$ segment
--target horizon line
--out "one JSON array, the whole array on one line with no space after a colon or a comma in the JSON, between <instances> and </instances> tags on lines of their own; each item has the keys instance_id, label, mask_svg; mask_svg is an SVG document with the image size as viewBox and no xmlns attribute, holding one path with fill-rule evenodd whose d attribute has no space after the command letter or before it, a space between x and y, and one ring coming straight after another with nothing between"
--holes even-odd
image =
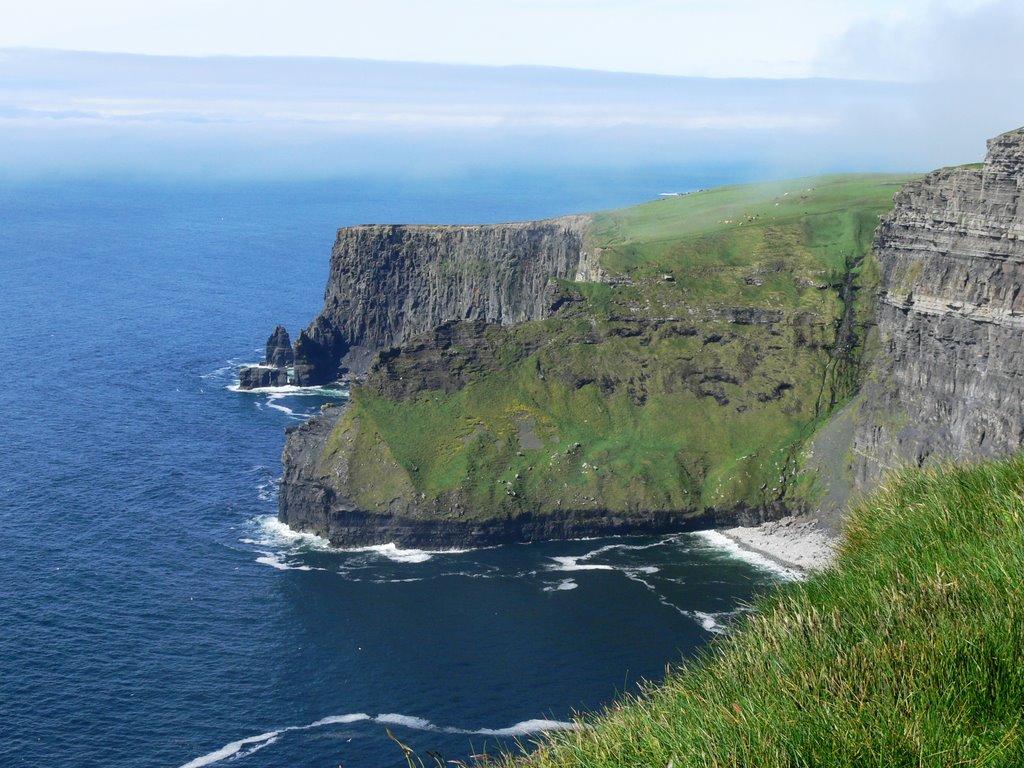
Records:
<instances>
[{"instance_id":1,"label":"horizon line","mask_svg":"<svg viewBox=\"0 0 1024 768\"><path fill-rule=\"evenodd\" d=\"M932 82L925 80L892 80L833 76L727 76L670 74L624 70L600 69L544 64L497 64L372 58L294 54L286 55L260 54L195 54L145 53L121 51L0 45L0 67L3 53L28 53L63 54L191 61L226 61L237 62L252 61L327 62L390 65L413 67L434 67L448 69L473 69L497 71L550 71L672 81L791 82L833 82L899 86L915 86Z\"/></svg>"}]
</instances>

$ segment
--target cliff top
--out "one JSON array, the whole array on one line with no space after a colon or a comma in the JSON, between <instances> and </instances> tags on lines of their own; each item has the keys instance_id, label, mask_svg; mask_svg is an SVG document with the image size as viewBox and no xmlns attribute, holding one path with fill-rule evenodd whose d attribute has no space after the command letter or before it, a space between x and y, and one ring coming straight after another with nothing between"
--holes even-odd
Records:
<instances>
[{"instance_id":1,"label":"cliff top","mask_svg":"<svg viewBox=\"0 0 1024 768\"><path fill-rule=\"evenodd\" d=\"M342 227L337 230L339 238L349 232L389 234L395 232L469 232L500 229L513 230L521 230L542 227L565 228L582 233L592 222L592 214L572 214L540 220L492 223L483 224L386 224L382 223L364 224Z\"/></svg>"},{"instance_id":2,"label":"cliff top","mask_svg":"<svg viewBox=\"0 0 1024 768\"><path fill-rule=\"evenodd\" d=\"M986 175L993 175L1003 178L1024 176L1024 127L1004 133L987 141L987 152L984 165L984 171Z\"/></svg>"},{"instance_id":3,"label":"cliff top","mask_svg":"<svg viewBox=\"0 0 1024 768\"><path fill-rule=\"evenodd\" d=\"M820 267L835 271L844 269L844 255L854 252L860 239L870 240L878 215L891 209L893 196L912 175L843 174L801 178L786 181L721 187L667 198L638 206L596 213L589 244L601 249L601 266L613 272L640 274L663 272L698 275L703 270L750 263L775 255L768 250L768 244L779 242L765 234L783 228L807 226L808 242ZM836 212L856 210L862 226L840 225ZM734 285L737 297L744 294L743 285ZM732 253L723 263L722 250ZM722 248L727 241L735 245Z\"/></svg>"}]
</instances>

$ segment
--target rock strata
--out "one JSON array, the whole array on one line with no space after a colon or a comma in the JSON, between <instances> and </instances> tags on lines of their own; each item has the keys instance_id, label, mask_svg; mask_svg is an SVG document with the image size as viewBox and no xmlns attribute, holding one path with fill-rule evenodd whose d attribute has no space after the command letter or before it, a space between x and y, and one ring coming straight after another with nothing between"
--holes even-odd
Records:
<instances>
[{"instance_id":1,"label":"rock strata","mask_svg":"<svg viewBox=\"0 0 1024 768\"><path fill-rule=\"evenodd\" d=\"M936 460L999 456L1024 446L1024 250L1024 128L991 139L983 166L940 170L905 186L895 197L896 206L877 229L874 245L881 269L881 292L876 311L880 352L862 390L863 403L854 438L855 478L861 489L875 485L887 469L903 464L920 465Z\"/></svg>"},{"instance_id":2,"label":"rock strata","mask_svg":"<svg viewBox=\"0 0 1024 768\"><path fill-rule=\"evenodd\" d=\"M584 251L584 239L590 220L587 216L570 216L545 221L477 226L408 226L374 225L339 229L333 250L323 309L295 343L295 382L304 386L332 382L345 370L365 370L374 352L399 345L448 321L477 320L504 325L547 317L558 292L557 280L579 277L598 280L602 275L595 259Z\"/></svg>"}]
</instances>

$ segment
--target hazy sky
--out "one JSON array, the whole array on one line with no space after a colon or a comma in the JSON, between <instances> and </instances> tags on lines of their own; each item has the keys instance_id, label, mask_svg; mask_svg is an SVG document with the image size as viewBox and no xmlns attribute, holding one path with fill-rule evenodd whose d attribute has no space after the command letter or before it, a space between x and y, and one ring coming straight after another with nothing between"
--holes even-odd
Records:
<instances>
[{"instance_id":1,"label":"hazy sky","mask_svg":"<svg viewBox=\"0 0 1024 768\"><path fill-rule=\"evenodd\" d=\"M390 169L404 173L481 167L740 164L752 174L782 176L832 170L918 170L981 159L985 138L1024 124L1023 0L592 0L88 0L0 0L0 174L128 173L296 176Z\"/></svg>"},{"instance_id":2,"label":"hazy sky","mask_svg":"<svg viewBox=\"0 0 1024 768\"><path fill-rule=\"evenodd\" d=\"M678 75L768 77L868 77L900 80L938 75L931 50L934 40L953 40L969 62L973 53L1019 67L1016 41L1024 30L1019 0L774 0L529 0L171 0L3 0L0 46L181 55L312 56L497 65L522 64ZM984 34L1011 42L1010 50L999 51ZM966 32L984 32L980 39Z\"/></svg>"}]
</instances>

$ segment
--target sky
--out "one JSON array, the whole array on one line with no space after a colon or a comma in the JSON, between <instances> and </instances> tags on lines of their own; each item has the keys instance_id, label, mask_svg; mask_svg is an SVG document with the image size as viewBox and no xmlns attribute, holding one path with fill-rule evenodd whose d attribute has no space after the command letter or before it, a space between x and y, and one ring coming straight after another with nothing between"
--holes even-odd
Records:
<instances>
[{"instance_id":1,"label":"sky","mask_svg":"<svg viewBox=\"0 0 1024 768\"><path fill-rule=\"evenodd\" d=\"M617 0L244 0L0 0L0 176L98 173L229 176L326 176L358 172L422 173L490 167L734 165L754 179L847 170L916 171L982 159L985 139L1024 124L1023 3L1019 0Z\"/></svg>"},{"instance_id":2,"label":"sky","mask_svg":"<svg viewBox=\"0 0 1024 768\"><path fill-rule=\"evenodd\" d=\"M1018 0L715 0L343 0L43 0L3 0L0 46L190 56L305 56L486 65L537 65L682 76L757 77L925 78L933 75L928 47L935 39L956 38L963 60L970 61L969 51L991 60L994 48L982 37L957 34L975 25L978 31L1012 41L1024 28ZM1003 53L1008 62L1017 52Z\"/></svg>"}]
</instances>

